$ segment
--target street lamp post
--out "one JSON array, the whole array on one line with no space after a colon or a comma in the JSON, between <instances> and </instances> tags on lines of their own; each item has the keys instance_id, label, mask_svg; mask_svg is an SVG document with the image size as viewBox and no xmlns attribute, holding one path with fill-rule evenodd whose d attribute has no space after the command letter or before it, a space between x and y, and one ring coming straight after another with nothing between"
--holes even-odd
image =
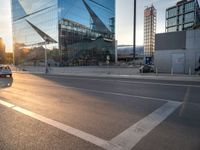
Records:
<instances>
[{"instance_id":1,"label":"street lamp post","mask_svg":"<svg viewBox=\"0 0 200 150\"><path fill-rule=\"evenodd\" d=\"M133 21L133 62L135 60L136 54L136 0L134 0L134 8Z\"/></svg>"},{"instance_id":2,"label":"street lamp post","mask_svg":"<svg viewBox=\"0 0 200 150\"><path fill-rule=\"evenodd\" d=\"M47 37L44 37L45 43L45 74L49 73L48 72L47 61L47 46L46 48Z\"/></svg>"}]
</instances>

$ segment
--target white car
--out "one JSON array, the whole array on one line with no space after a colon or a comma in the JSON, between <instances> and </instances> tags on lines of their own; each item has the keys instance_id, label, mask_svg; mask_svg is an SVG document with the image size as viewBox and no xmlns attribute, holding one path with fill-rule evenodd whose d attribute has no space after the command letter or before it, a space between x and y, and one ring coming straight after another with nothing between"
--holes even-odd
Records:
<instances>
[{"instance_id":1,"label":"white car","mask_svg":"<svg viewBox=\"0 0 200 150\"><path fill-rule=\"evenodd\" d=\"M12 72L9 66L5 65L1 65L3 66L0 66L0 76L2 77L6 77L7 76L12 77Z\"/></svg>"}]
</instances>

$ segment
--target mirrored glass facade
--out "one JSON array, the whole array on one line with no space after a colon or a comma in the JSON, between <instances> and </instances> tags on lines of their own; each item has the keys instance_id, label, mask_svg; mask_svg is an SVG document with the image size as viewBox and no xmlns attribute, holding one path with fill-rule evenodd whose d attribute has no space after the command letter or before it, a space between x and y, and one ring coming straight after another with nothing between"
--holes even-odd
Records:
<instances>
[{"instance_id":1,"label":"mirrored glass facade","mask_svg":"<svg viewBox=\"0 0 200 150\"><path fill-rule=\"evenodd\" d=\"M48 63L53 66L82 65L97 65L106 61L107 54L109 55L112 61L114 61L115 51L115 0L43 0L12 0L12 20L13 30L14 52L15 64L34 65L44 65L44 52L47 48L48 56Z\"/></svg>"},{"instance_id":2,"label":"mirrored glass facade","mask_svg":"<svg viewBox=\"0 0 200 150\"><path fill-rule=\"evenodd\" d=\"M200 24L200 8L197 0L181 0L183 1L179 1L175 6L171 7L166 10L166 32L173 32L185 30L192 29L198 27Z\"/></svg>"}]
</instances>

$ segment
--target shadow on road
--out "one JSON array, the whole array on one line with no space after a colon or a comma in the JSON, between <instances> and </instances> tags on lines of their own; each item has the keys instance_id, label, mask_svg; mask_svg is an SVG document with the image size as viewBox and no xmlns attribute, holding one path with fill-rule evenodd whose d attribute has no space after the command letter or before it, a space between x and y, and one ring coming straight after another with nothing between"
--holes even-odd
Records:
<instances>
[{"instance_id":1,"label":"shadow on road","mask_svg":"<svg viewBox=\"0 0 200 150\"><path fill-rule=\"evenodd\" d=\"M0 81L0 89L5 88L11 87L13 82L13 78L5 78L7 77L3 78L1 76Z\"/></svg>"},{"instance_id":2,"label":"shadow on road","mask_svg":"<svg viewBox=\"0 0 200 150\"><path fill-rule=\"evenodd\" d=\"M162 106L164 102L155 100L152 98L174 99L174 101L183 101L184 105L171 114L171 115L145 137L138 145L144 145L148 149L151 145L152 149L165 149L167 143L172 143L169 149L175 149L180 146L182 150L190 149L193 150L199 150L200 128L200 118L198 114L200 114L199 87L191 87L190 91L187 87L194 84L190 82L171 82L169 83L188 85L188 86L171 86L165 84L170 82L163 82L163 85L149 84L151 85L131 84L122 84L119 82L112 81L108 82L103 80L88 80L81 78L72 79L74 77L37 75L33 74L16 74L15 78L15 82L11 88L9 88L9 94L13 94L11 98L15 99L15 103L20 106L37 113L42 114L70 126L104 139L109 140L121 133L125 130ZM129 97L125 95L140 95L144 97L148 97L151 99L145 99L134 97ZM3 94L9 99L8 92ZM0 83L4 80L8 80L10 79L0 79ZM122 93L122 95L113 94L113 93Z\"/></svg>"}]
</instances>

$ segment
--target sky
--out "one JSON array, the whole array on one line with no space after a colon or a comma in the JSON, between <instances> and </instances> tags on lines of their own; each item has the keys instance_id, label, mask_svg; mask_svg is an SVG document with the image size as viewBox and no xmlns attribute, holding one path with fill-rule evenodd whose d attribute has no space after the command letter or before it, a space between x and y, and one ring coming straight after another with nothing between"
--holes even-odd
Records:
<instances>
[{"instance_id":1,"label":"sky","mask_svg":"<svg viewBox=\"0 0 200 150\"><path fill-rule=\"evenodd\" d=\"M118 42L119 45L132 45L133 37L133 0L116 0L116 38ZM153 4L154 6L157 10L157 27L156 32L159 33L165 32L165 9L176 4L177 0L137 0L137 25L136 30L137 34L136 39L136 44L139 45L143 45L143 29L144 11L145 7L150 6ZM4 40L6 44L6 51L12 51L12 34L11 17L10 0L0 0L1 7L0 10L0 35Z\"/></svg>"},{"instance_id":2,"label":"sky","mask_svg":"<svg viewBox=\"0 0 200 150\"><path fill-rule=\"evenodd\" d=\"M11 18L10 1L11 0L0 0L0 6L1 4L0 13L0 38L1 36L4 40L6 45L6 51L12 51L12 33Z\"/></svg>"},{"instance_id":3,"label":"sky","mask_svg":"<svg viewBox=\"0 0 200 150\"><path fill-rule=\"evenodd\" d=\"M136 45L143 45L143 33L144 27L143 29L144 17L144 10L147 6L151 6L153 4L154 6L157 10L157 25L156 32L159 33L165 32L165 9L176 4L177 0L137 0L137 18L136 23L137 21L136 30ZM116 35L118 42L119 45L128 44L132 45L133 37L133 0L117 0L116 5L117 10L116 17L119 19L116 19Z\"/></svg>"}]
</instances>

